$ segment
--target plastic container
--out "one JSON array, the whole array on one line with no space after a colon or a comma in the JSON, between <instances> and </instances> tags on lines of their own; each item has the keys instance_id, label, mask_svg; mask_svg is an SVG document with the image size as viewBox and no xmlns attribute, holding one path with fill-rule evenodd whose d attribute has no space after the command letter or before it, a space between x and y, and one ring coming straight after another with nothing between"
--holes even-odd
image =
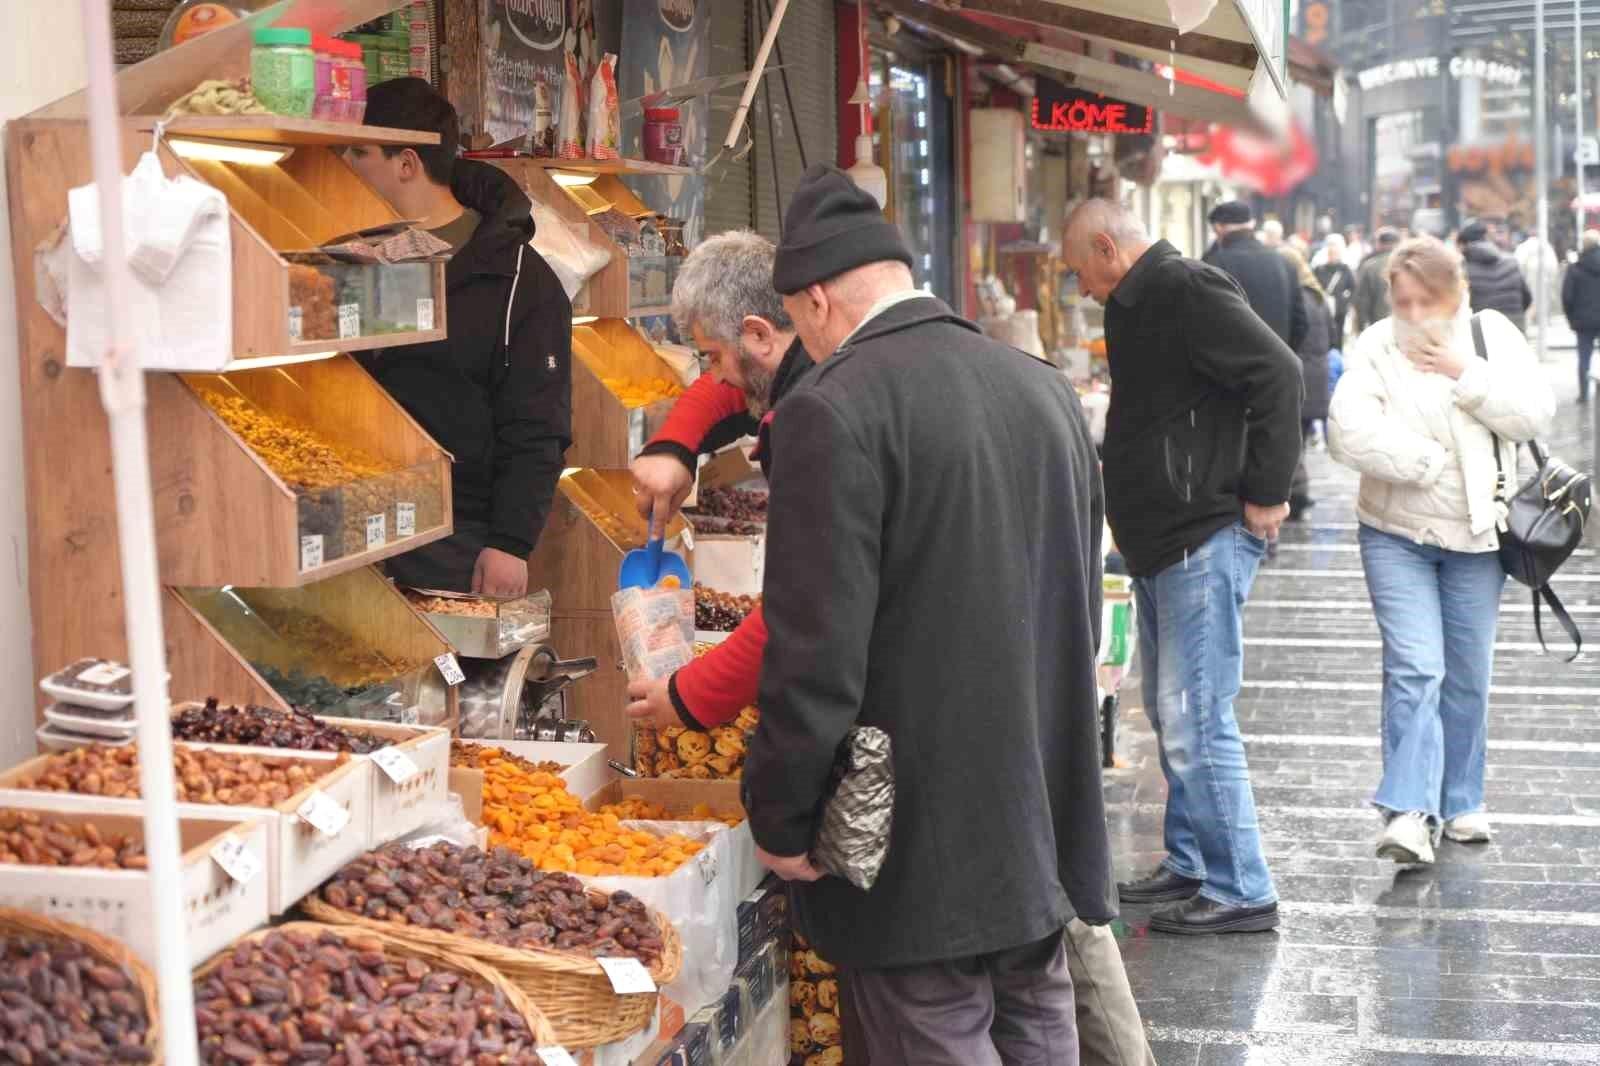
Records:
<instances>
[{"instance_id":1,"label":"plastic container","mask_svg":"<svg viewBox=\"0 0 1600 1066\"><path fill-rule=\"evenodd\" d=\"M36 738L41 748L47 751L68 751L89 746L93 744L102 744L113 747L122 747L132 743L134 738L132 734L125 735L119 738L96 735L87 735L70 732L53 723L47 723L36 730Z\"/></svg>"},{"instance_id":2,"label":"plastic container","mask_svg":"<svg viewBox=\"0 0 1600 1066\"><path fill-rule=\"evenodd\" d=\"M646 108L643 140L645 157L652 162L670 165L682 165L684 159L683 128L678 108Z\"/></svg>"},{"instance_id":3,"label":"plastic container","mask_svg":"<svg viewBox=\"0 0 1600 1066\"><path fill-rule=\"evenodd\" d=\"M313 34L312 45L314 56L314 77L315 85L312 117L322 120L337 121L341 120L342 105L335 93L334 80L334 70L337 62L334 53L335 38L321 34Z\"/></svg>"},{"instance_id":4,"label":"plastic container","mask_svg":"<svg viewBox=\"0 0 1600 1066\"><path fill-rule=\"evenodd\" d=\"M164 51L236 21L249 12L236 4L220 2L216 0L182 0L171 12L163 26L157 51Z\"/></svg>"},{"instance_id":5,"label":"plastic container","mask_svg":"<svg viewBox=\"0 0 1600 1066\"><path fill-rule=\"evenodd\" d=\"M317 93L316 58L311 46L312 36L309 30L290 27L267 27L254 30L251 57L252 88L260 103L275 114L308 118L312 115Z\"/></svg>"},{"instance_id":6,"label":"plastic container","mask_svg":"<svg viewBox=\"0 0 1600 1066\"><path fill-rule=\"evenodd\" d=\"M336 40L334 76L335 84L335 96L342 99L342 121L360 125L364 120L367 97L367 67L364 60L364 50L360 44L350 41Z\"/></svg>"},{"instance_id":7,"label":"plastic container","mask_svg":"<svg viewBox=\"0 0 1600 1066\"><path fill-rule=\"evenodd\" d=\"M119 712L101 712L66 704L55 703L47 707L44 712L47 722L69 733L82 735L97 739L123 740L133 737L137 729L137 719L131 709Z\"/></svg>"},{"instance_id":8,"label":"plastic container","mask_svg":"<svg viewBox=\"0 0 1600 1066\"><path fill-rule=\"evenodd\" d=\"M79 660L40 681L40 689L58 701L105 711L121 710L133 702L132 671L124 665L107 660L87 658Z\"/></svg>"}]
</instances>

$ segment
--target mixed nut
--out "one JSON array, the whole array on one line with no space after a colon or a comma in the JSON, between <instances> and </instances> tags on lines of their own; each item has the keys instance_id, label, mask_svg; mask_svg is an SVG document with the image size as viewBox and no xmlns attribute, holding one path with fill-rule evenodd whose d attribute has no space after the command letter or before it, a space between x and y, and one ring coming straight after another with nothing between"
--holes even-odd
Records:
<instances>
[{"instance_id":1,"label":"mixed nut","mask_svg":"<svg viewBox=\"0 0 1600 1066\"><path fill-rule=\"evenodd\" d=\"M219 1066L262 1063L342 1063L347 1066L430 1062L484 1066L540 1066L533 1035L525 1020L500 991L484 981L422 960L392 953L376 938L291 928L238 944L195 983L195 1010L202 1062Z\"/></svg>"},{"instance_id":2,"label":"mixed nut","mask_svg":"<svg viewBox=\"0 0 1600 1066\"><path fill-rule=\"evenodd\" d=\"M152 1063L154 1052L146 1043L149 1026L144 1000L125 971L94 956L87 947L75 941L9 933L0 936L0 1035L0 1061L19 1066L62 1064L69 1066L103 1066L108 1063Z\"/></svg>"},{"instance_id":3,"label":"mixed nut","mask_svg":"<svg viewBox=\"0 0 1600 1066\"><path fill-rule=\"evenodd\" d=\"M274 708L254 706L220 708L218 699L207 698L204 707L189 707L173 719L171 726L174 739L183 741L253 746L310 751L368 754L388 746L390 742L377 736L352 732L323 722L302 710L286 712Z\"/></svg>"},{"instance_id":4,"label":"mixed nut","mask_svg":"<svg viewBox=\"0 0 1600 1066\"><path fill-rule=\"evenodd\" d=\"M439 843L416 851L402 844L390 844L346 866L320 890L321 899L332 907L372 919L454 933L513 948L562 950L588 956L633 956L648 966L662 957L662 935L646 905L626 892L606 893L587 890L574 876L543 871L505 847L486 852L478 848Z\"/></svg>"},{"instance_id":5,"label":"mixed nut","mask_svg":"<svg viewBox=\"0 0 1600 1066\"><path fill-rule=\"evenodd\" d=\"M126 835L103 832L92 822L70 823L53 818L48 821L37 812L0 808L0 863L58 867L94 867L110 869L146 869L147 863L142 841Z\"/></svg>"},{"instance_id":6,"label":"mixed nut","mask_svg":"<svg viewBox=\"0 0 1600 1066\"><path fill-rule=\"evenodd\" d=\"M178 801L239 806L275 806L300 792L350 758L342 752L336 761L312 761L178 748L174 752ZM38 791L79 793L116 798L138 798L140 791L137 745L114 748L98 744L48 756L34 775L17 783L15 787Z\"/></svg>"}]
</instances>

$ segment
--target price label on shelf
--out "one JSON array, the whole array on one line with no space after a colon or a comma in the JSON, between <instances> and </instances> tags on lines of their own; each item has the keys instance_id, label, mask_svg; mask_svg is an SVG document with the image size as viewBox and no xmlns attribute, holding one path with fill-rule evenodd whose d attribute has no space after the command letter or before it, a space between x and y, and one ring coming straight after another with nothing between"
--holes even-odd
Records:
<instances>
[{"instance_id":1,"label":"price label on shelf","mask_svg":"<svg viewBox=\"0 0 1600 1066\"><path fill-rule=\"evenodd\" d=\"M296 811L297 815L326 836L336 837L350 821L350 811L320 789L315 791Z\"/></svg>"},{"instance_id":2,"label":"price label on shelf","mask_svg":"<svg viewBox=\"0 0 1600 1066\"><path fill-rule=\"evenodd\" d=\"M435 658L435 662L448 685L454 686L464 682L464 675L453 653L445 653Z\"/></svg>"},{"instance_id":3,"label":"price label on shelf","mask_svg":"<svg viewBox=\"0 0 1600 1066\"><path fill-rule=\"evenodd\" d=\"M565 1048L557 1046L538 1048L537 1053L544 1066L578 1066L578 1062Z\"/></svg>"},{"instance_id":4,"label":"price label on shelf","mask_svg":"<svg viewBox=\"0 0 1600 1066\"><path fill-rule=\"evenodd\" d=\"M360 305L356 303L338 305L339 339L349 339L356 338L361 335L360 316Z\"/></svg>"},{"instance_id":5,"label":"price label on shelf","mask_svg":"<svg viewBox=\"0 0 1600 1066\"><path fill-rule=\"evenodd\" d=\"M597 957L595 961L600 965L610 981L614 991L620 995L650 993L657 992L657 986L648 971L638 959L630 957Z\"/></svg>"},{"instance_id":6,"label":"price label on shelf","mask_svg":"<svg viewBox=\"0 0 1600 1066\"><path fill-rule=\"evenodd\" d=\"M397 502L396 507L396 516L395 533L397 537L407 537L415 535L416 529L415 519L416 513L416 504L412 502Z\"/></svg>"},{"instance_id":7,"label":"price label on shelf","mask_svg":"<svg viewBox=\"0 0 1600 1066\"><path fill-rule=\"evenodd\" d=\"M301 571L311 570L322 566L324 561L324 539L322 535L306 535L301 537L301 552L300 567Z\"/></svg>"},{"instance_id":8,"label":"price label on shelf","mask_svg":"<svg viewBox=\"0 0 1600 1066\"><path fill-rule=\"evenodd\" d=\"M261 858L240 839L229 835L210 851L211 858L236 882L242 885L247 884L261 872L263 865Z\"/></svg>"},{"instance_id":9,"label":"price label on shelf","mask_svg":"<svg viewBox=\"0 0 1600 1066\"><path fill-rule=\"evenodd\" d=\"M416 302L417 331L428 331L434 329L434 301L430 298L419 298Z\"/></svg>"},{"instance_id":10,"label":"price label on shelf","mask_svg":"<svg viewBox=\"0 0 1600 1066\"><path fill-rule=\"evenodd\" d=\"M300 307L296 306L290 308L288 314L288 331L291 342L300 342L303 338L303 313Z\"/></svg>"},{"instance_id":11,"label":"price label on shelf","mask_svg":"<svg viewBox=\"0 0 1600 1066\"><path fill-rule=\"evenodd\" d=\"M365 522L367 551L383 547L386 543L386 515L382 513L367 516Z\"/></svg>"},{"instance_id":12,"label":"price label on shelf","mask_svg":"<svg viewBox=\"0 0 1600 1066\"><path fill-rule=\"evenodd\" d=\"M396 747L391 746L372 753L371 759L396 785L403 784L418 773L418 767L408 754Z\"/></svg>"},{"instance_id":13,"label":"price label on shelf","mask_svg":"<svg viewBox=\"0 0 1600 1066\"><path fill-rule=\"evenodd\" d=\"M88 685L113 685L130 676L132 672L130 668L119 664L102 662L83 671L75 680Z\"/></svg>"}]
</instances>

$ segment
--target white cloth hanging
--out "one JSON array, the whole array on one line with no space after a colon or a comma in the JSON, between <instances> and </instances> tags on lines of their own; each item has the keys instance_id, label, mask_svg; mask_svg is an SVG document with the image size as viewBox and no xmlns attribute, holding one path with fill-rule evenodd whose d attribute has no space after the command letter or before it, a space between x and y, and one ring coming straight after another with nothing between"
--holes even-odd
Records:
<instances>
[{"instance_id":1,"label":"white cloth hanging","mask_svg":"<svg viewBox=\"0 0 1600 1066\"><path fill-rule=\"evenodd\" d=\"M229 209L223 193L190 177L167 178L155 154L146 152L123 182L123 225L132 283L130 327L137 363L144 368L177 371L221 369L232 357L231 250ZM66 286L68 366L98 367L110 341L106 310L107 290L101 268L105 238L94 184L69 190L69 254Z\"/></svg>"}]
</instances>

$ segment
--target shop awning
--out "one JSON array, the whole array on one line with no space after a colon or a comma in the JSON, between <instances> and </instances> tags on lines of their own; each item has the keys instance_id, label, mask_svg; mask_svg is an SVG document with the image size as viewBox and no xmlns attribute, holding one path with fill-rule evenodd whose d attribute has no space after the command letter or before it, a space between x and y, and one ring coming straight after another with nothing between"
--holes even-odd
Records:
<instances>
[{"instance_id":1,"label":"shop awning","mask_svg":"<svg viewBox=\"0 0 1600 1066\"><path fill-rule=\"evenodd\" d=\"M1162 69L1139 69L1088 54L1096 39L979 9L977 0L957 14L917 0L887 0L886 5L903 18L940 37L957 40L1013 64L1072 84L1151 107L1176 116L1266 131L1282 130L1288 111L1272 77L1247 76L1243 67L1213 59L1195 59L1173 50L1145 48L1122 41L1102 41L1108 48L1127 54L1138 49ZM1246 59L1239 41L1222 49L1200 42L1209 55ZM1186 40L1169 25L1163 32L1176 40ZM1028 6L1060 6L1034 0ZM984 9L1001 0L980 0ZM1221 73L1230 80L1219 81L1209 75ZM1176 60L1176 68L1164 66Z\"/></svg>"}]
</instances>

